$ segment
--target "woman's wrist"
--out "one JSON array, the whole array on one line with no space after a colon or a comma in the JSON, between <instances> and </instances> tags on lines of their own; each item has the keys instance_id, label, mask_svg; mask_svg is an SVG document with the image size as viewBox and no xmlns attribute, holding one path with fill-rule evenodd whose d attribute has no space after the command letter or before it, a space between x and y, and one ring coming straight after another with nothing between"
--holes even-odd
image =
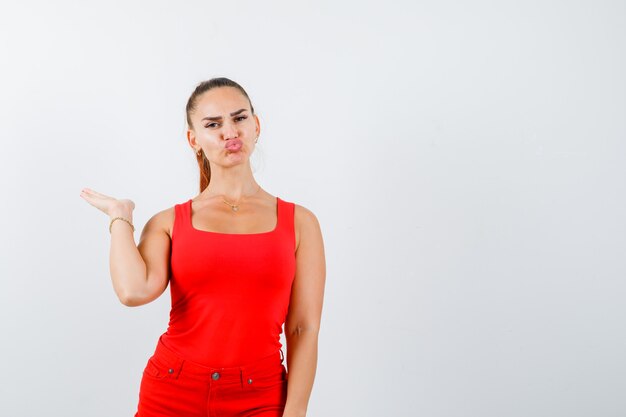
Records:
<instances>
[{"instance_id":1,"label":"woman's wrist","mask_svg":"<svg viewBox=\"0 0 626 417\"><path fill-rule=\"evenodd\" d=\"M132 213L130 213L123 211L114 211L116 212L111 212L109 216L109 220L119 217L123 218L131 222L132 222Z\"/></svg>"},{"instance_id":2,"label":"woman's wrist","mask_svg":"<svg viewBox=\"0 0 626 417\"><path fill-rule=\"evenodd\" d=\"M133 210L128 207L125 207L120 205L119 207L115 207L110 210L109 214L109 218L110 220L116 217L121 217L128 220L132 222L132 218Z\"/></svg>"},{"instance_id":3,"label":"woman's wrist","mask_svg":"<svg viewBox=\"0 0 626 417\"><path fill-rule=\"evenodd\" d=\"M129 225L133 232L135 231L135 228L131 221L121 216L117 216L119 217L112 217L110 222L109 223L109 232L112 233L112 229L113 225L116 221L127 223Z\"/></svg>"}]
</instances>

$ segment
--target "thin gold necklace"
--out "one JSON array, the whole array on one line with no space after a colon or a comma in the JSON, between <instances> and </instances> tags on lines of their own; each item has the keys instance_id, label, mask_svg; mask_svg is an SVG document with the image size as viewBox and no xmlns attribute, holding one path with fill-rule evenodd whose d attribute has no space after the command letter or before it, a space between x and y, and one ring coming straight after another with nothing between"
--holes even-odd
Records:
<instances>
[{"instance_id":1,"label":"thin gold necklace","mask_svg":"<svg viewBox=\"0 0 626 417\"><path fill-rule=\"evenodd\" d=\"M230 206L233 212L237 212L239 208L239 204L232 204L226 201L224 197L222 195L223 202ZM249 196L245 196L247 197L250 197L256 194L260 189L260 184L257 190L257 191Z\"/></svg>"}]
</instances>

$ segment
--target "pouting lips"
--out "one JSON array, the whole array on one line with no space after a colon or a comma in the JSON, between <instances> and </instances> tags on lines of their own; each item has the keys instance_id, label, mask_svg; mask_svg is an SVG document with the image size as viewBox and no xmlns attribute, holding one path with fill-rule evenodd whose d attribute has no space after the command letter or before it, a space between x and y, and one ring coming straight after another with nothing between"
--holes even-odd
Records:
<instances>
[{"instance_id":1,"label":"pouting lips","mask_svg":"<svg viewBox=\"0 0 626 417\"><path fill-rule=\"evenodd\" d=\"M243 144L241 140L237 139L232 139L234 140L228 140L225 146L225 149L229 151L235 151L240 150Z\"/></svg>"}]
</instances>

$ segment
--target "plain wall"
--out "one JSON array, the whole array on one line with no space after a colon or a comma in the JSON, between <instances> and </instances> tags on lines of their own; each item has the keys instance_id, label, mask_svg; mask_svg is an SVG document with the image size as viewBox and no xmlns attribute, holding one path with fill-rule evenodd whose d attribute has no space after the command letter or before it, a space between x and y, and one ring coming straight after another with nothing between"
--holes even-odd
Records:
<instances>
[{"instance_id":1,"label":"plain wall","mask_svg":"<svg viewBox=\"0 0 626 417\"><path fill-rule=\"evenodd\" d=\"M170 289L150 305L125 308L115 296L109 274L109 218L78 196L83 187L135 202L136 241L150 216L198 194L198 168L185 136L184 107L197 82L224 75L245 86L261 119L261 136L252 160L257 180L268 192L312 210L321 223L326 251L327 275L317 371L308 417L411 417L574 417L626 415L625 304L626 278L626 142L626 3L593 1L331 1L301 2L121 1L107 2L3 2L0 8L0 139L0 187L2 191L0 255L0 358L0 416L132 416L136 409L141 373L169 319Z\"/></svg>"}]
</instances>

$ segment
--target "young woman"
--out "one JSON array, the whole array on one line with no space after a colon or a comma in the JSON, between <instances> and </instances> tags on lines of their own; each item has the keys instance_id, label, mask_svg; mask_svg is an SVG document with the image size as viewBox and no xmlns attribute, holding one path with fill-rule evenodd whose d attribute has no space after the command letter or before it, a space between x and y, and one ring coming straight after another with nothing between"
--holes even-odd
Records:
<instances>
[{"instance_id":1,"label":"young woman","mask_svg":"<svg viewBox=\"0 0 626 417\"><path fill-rule=\"evenodd\" d=\"M147 361L141 381L136 417L212 416L305 417L317 367L317 349L326 273L324 249L320 226L315 215L304 207L272 195L261 188L252 174L250 159L260 134L260 123L248 95L239 84L226 78L215 78L199 84L191 95L186 106L188 143L195 153L200 171L200 193L189 200L157 213L145 224L138 246L134 242L132 215L135 205L131 200L114 198L86 188L80 193L84 200L110 216L109 230L111 234L110 269L114 290L125 306L141 306L158 298L170 284L172 305L167 331L159 337L154 353ZM284 323L286 344L286 368L280 339Z\"/></svg>"}]
</instances>

